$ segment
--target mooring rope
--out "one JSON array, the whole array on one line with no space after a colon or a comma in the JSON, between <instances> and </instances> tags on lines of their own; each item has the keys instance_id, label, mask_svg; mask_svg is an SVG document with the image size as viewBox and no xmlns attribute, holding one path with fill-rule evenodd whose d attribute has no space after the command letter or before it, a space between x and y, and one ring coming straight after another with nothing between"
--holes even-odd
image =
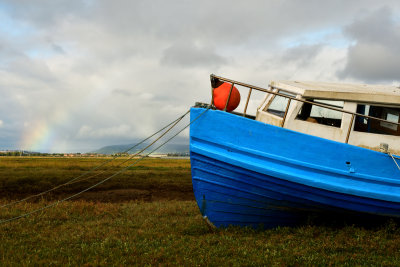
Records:
<instances>
[{"instance_id":1,"label":"mooring rope","mask_svg":"<svg viewBox=\"0 0 400 267\"><path fill-rule=\"evenodd\" d=\"M38 197L51 192L59 188L75 183L87 180L97 176L105 172L105 171L99 173L88 177L84 179L79 179L87 175L104 166L117 158L117 153L111 159L109 159L78 176L62 184L56 186L52 188L37 194L32 195L16 201L8 203L4 205L0 206L0 208L4 208L26 201L35 197ZM143 143L172 125L176 125L180 121L190 112L188 111L183 114L183 115L179 117L162 128L148 137L144 139L138 143L124 151L118 153L126 153L130 151ZM134 157L141 153L140 151L131 156L128 160ZM116 166L119 166L127 161L125 161L120 164Z\"/></svg>"},{"instance_id":2,"label":"mooring rope","mask_svg":"<svg viewBox=\"0 0 400 267\"><path fill-rule=\"evenodd\" d=\"M87 188L79 192L56 202L34 210L30 212L24 213L24 214L7 219L0 221L0 225L1 224L17 220L28 216L41 211L48 209L68 200L69 200L102 184L105 182L129 169L131 167L145 158L159 149L174 138L180 133L192 124L208 111L211 107L212 106L209 106L200 114L193 120L191 121L184 127L160 145L150 152L144 156L143 156L124 168L110 176ZM157 142L159 139L158 137Z\"/></svg>"},{"instance_id":3,"label":"mooring rope","mask_svg":"<svg viewBox=\"0 0 400 267\"><path fill-rule=\"evenodd\" d=\"M139 155L148 148L150 147L164 136L186 116L190 111L187 111L186 113L177 120L175 120L175 123L170 126L163 134L156 139L150 144L141 150L136 153L132 155L127 159L116 165L118 167L129 161L135 157ZM107 171L104 170L104 171L88 177L84 179L82 179L68 183L71 184L76 183L88 180L99 175Z\"/></svg>"},{"instance_id":4,"label":"mooring rope","mask_svg":"<svg viewBox=\"0 0 400 267\"><path fill-rule=\"evenodd\" d=\"M397 162L394 156L390 153L388 153L391 157L399 170L400 170L400 167Z\"/></svg>"}]
</instances>

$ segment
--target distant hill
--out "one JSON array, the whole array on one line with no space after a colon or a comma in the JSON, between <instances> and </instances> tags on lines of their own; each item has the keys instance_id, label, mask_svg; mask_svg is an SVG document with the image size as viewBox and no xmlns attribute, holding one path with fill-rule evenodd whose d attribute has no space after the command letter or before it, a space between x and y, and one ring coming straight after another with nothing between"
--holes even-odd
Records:
<instances>
[{"instance_id":1,"label":"distant hill","mask_svg":"<svg viewBox=\"0 0 400 267\"><path fill-rule=\"evenodd\" d=\"M189 151L189 144L176 144L168 143L155 152L153 152L159 154L178 153L188 153ZM107 154L109 155L124 152L130 148L134 146L134 144L128 144L124 145L114 145L106 146L94 151L91 153ZM140 145L129 151L130 154L134 154L138 152L145 147L151 143L144 143ZM145 151L142 153L148 153L161 144L157 143L156 143Z\"/></svg>"}]
</instances>

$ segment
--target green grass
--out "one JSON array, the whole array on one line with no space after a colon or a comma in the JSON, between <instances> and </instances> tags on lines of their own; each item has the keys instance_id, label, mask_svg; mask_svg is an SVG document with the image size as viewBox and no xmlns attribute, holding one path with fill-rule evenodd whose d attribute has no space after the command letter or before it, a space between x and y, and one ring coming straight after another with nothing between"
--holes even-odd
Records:
<instances>
[{"instance_id":1,"label":"green grass","mask_svg":"<svg viewBox=\"0 0 400 267\"><path fill-rule=\"evenodd\" d=\"M292 228L284 227L264 231L245 228L232 227L216 230L209 229L201 217L199 210L190 192L184 192L191 187L189 161L145 159L137 170L133 169L92 194L101 195L113 190L146 190L154 195L161 194L160 187L166 186L176 198L139 199L133 200L116 199L110 203L100 196L92 201L87 197L80 200L62 203L50 209L17 221L0 225L0 266L62 265L111 266L132 265L162 265L261 266L284 266L323 265L348 266L361 265L398 266L400 262L400 229L395 222L389 222L369 228L358 225L333 225L329 226L306 225ZM21 186L27 181L37 185L38 190L47 189L44 182L49 178L51 186L57 181L71 178L68 168L69 163L82 170L73 172L74 176L98 163L98 159L81 160L67 159L42 159L22 161L10 158L7 162L0 161L0 181L8 185L13 181L18 181L17 185ZM39 208L52 202L48 200L41 200L37 202L21 203L14 206L0 209L0 220L8 218ZM10 202L6 196L0 201L0 205ZM22 192L17 188L17 193L8 192L14 198ZM68 194L68 190L63 189L62 194ZM180 190L184 191L183 195L177 194Z\"/></svg>"},{"instance_id":2,"label":"green grass","mask_svg":"<svg viewBox=\"0 0 400 267\"><path fill-rule=\"evenodd\" d=\"M316 226L306 226L294 228L280 228L264 231L233 227L212 232L202 220L194 201L133 202L127 203L92 203L83 201L65 203L38 215L0 226L0 259L3 265L30 265L34 264L79 265L167 265L212 265L216 266L249 265L398 265L400 254L400 232L395 224L387 224L373 230L352 226L335 228ZM47 203L24 204L2 212L2 216L12 216L19 212L39 207Z\"/></svg>"},{"instance_id":3,"label":"green grass","mask_svg":"<svg viewBox=\"0 0 400 267\"><path fill-rule=\"evenodd\" d=\"M65 183L91 169L99 165L109 159L87 158L32 158L4 157L0 159L0 198L3 197L7 199L16 199L39 193L55 186ZM190 161L186 159L144 159L121 174L109 181L92 190L92 192L110 192L110 190L127 190L132 189L146 191L150 191L155 198L163 196L163 198L172 199L182 198L183 193L187 195L186 199L193 197L192 190L190 167ZM119 158L96 170L92 173L81 178L83 179L90 178L90 179L64 186L51 193L42 197L47 199L51 199L63 197L77 192L113 174L134 161L126 162L126 159ZM95 196L89 192L81 197L90 196L90 200L100 200L107 196L99 194ZM137 200L133 192L131 200Z\"/></svg>"}]
</instances>

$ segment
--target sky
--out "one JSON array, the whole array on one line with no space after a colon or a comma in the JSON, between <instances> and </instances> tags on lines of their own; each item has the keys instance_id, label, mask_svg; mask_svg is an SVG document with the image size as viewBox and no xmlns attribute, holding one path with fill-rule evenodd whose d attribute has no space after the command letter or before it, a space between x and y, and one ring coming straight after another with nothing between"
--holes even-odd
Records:
<instances>
[{"instance_id":1,"label":"sky","mask_svg":"<svg viewBox=\"0 0 400 267\"><path fill-rule=\"evenodd\" d=\"M148 136L187 111L196 102L211 102L209 75L213 74L264 87L272 80L302 80L383 84L400 84L400 1L340 0L331 1L309 0L222 1L132 0L35 0L0 0L0 149L20 149L44 152L87 152L111 144L130 144ZM188 133L187 129L180 137L180 143L188 139ZM255 108L258 98L251 99L251 106Z\"/></svg>"}]
</instances>

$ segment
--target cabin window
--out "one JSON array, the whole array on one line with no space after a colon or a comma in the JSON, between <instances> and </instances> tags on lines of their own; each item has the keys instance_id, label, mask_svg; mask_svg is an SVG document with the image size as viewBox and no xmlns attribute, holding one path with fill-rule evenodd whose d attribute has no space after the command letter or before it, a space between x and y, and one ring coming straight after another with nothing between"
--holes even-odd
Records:
<instances>
[{"instance_id":1,"label":"cabin window","mask_svg":"<svg viewBox=\"0 0 400 267\"><path fill-rule=\"evenodd\" d=\"M342 119L342 112L330 109L326 107L317 106L310 103L304 103L299 113L296 118L297 119L314 123L340 128ZM339 109L343 109L344 103L343 101L324 100L316 99L308 99L308 101L313 102L318 104L322 104L334 108Z\"/></svg>"},{"instance_id":2,"label":"cabin window","mask_svg":"<svg viewBox=\"0 0 400 267\"><path fill-rule=\"evenodd\" d=\"M383 119L389 122L378 121L360 116L356 116L354 128L355 131L382 134L400 136L400 128L398 125L389 123L390 122L394 122L399 123L400 115L400 108L395 108L380 106L376 106L360 104L357 107L357 113L377 118Z\"/></svg>"},{"instance_id":3,"label":"cabin window","mask_svg":"<svg viewBox=\"0 0 400 267\"><path fill-rule=\"evenodd\" d=\"M270 113L283 118L285 113L289 98L276 95L275 95L266 109L263 109L266 111ZM282 91L278 91L278 93L293 97L296 96L287 92Z\"/></svg>"}]
</instances>

